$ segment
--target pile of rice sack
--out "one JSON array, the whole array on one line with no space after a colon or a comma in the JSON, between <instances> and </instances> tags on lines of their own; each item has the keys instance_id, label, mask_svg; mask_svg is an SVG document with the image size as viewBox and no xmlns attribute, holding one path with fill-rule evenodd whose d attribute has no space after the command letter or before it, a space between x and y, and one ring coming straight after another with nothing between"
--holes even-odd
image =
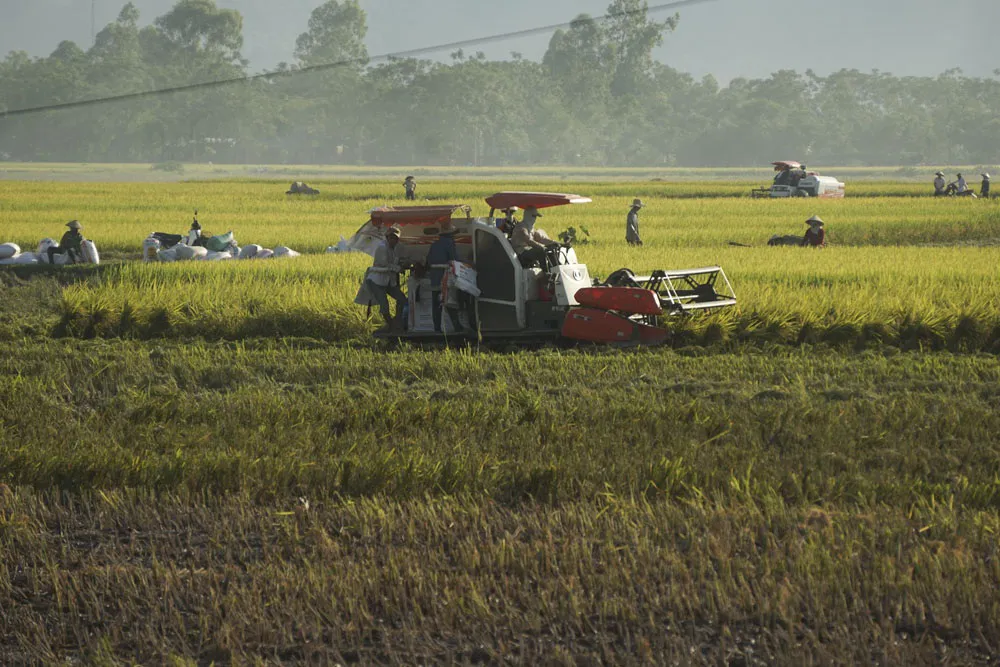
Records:
<instances>
[{"instance_id":1,"label":"pile of rice sack","mask_svg":"<svg viewBox=\"0 0 1000 667\"><path fill-rule=\"evenodd\" d=\"M0 265L26 265L49 264L48 248L57 247L58 243L54 239L46 238L40 242L36 252L22 252L20 247L13 243L6 243L0 244ZM81 245L81 251L76 258L76 263L91 264L100 264L100 259L96 246L92 240L86 238ZM70 257L68 253L54 255L54 265L65 265L70 263Z\"/></svg>"},{"instance_id":2,"label":"pile of rice sack","mask_svg":"<svg viewBox=\"0 0 1000 667\"><path fill-rule=\"evenodd\" d=\"M183 239L175 244L166 245L163 234L151 234L143 243L143 261L153 261L168 262L197 260L206 261L218 261L238 259L261 259L287 257L299 257L301 254L282 245L270 250L253 243L241 248L237 243L231 230L225 234L211 237L202 245L190 245L196 239Z\"/></svg>"}]
</instances>

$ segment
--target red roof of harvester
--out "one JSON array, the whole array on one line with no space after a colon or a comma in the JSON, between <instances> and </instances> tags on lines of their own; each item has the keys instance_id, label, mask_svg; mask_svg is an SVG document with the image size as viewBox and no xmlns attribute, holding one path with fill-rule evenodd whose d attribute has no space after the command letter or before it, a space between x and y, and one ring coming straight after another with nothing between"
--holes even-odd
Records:
<instances>
[{"instance_id":1,"label":"red roof of harvester","mask_svg":"<svg viewBox=\"0 0 1000 667\"><path fill-rule=\"evenodd\" d=\"M532 206L540 209L571 204L589 203L593 200L577 195L569 194L528 192L500 192L486 199L487 203L494 209L501 210L516 207L523 209Z\"/></svg>"}]
</instances>

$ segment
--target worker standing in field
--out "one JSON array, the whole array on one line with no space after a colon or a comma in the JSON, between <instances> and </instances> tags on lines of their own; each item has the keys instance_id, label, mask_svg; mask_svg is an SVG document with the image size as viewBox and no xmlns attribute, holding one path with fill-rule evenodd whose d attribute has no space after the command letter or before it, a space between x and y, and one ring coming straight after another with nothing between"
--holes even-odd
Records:
<instances>
[{"instance_id":1,"label":"worker standing in field","mask_svg":"<svg viewBox=\"0 0 1000 667\"><path fill-rule=\"evenodd\" d=\"M546 247L556 244L542 229L534 229L538 218L543 217L535 206L529 206L524 209L522 221L515 226L510 239L513 248L518 257L519 261L524 268L540 265L544 268L546 255Z\"/></svg>"},{"instance_id":2,"label":"worker standing in field","mask_svg":"<svg viewBox=\"0 0 1000 667\"><path fill-rule=\"evenodd\" d=\"M803 239L802 245L810 247L825 247L825 236L824 223L819 217L814 215L805 222L809 227Z\"/></svg>"},{"instance_id":3,"label":"worker standing in field","mask_svg":"<svg viewBox=\"0 0 1000 667\"><path fill-rule=\"evenodd\" d=\"M69 258L69 263L77 263L82 257L82 243L84 239L80 231L83 227L77 220L73 220L66 224L69 229L62 237L58 246L52 246L47 249L49 264L55 264L54 255L68 254Z\"/></svg>"},{"instance_id":4,"label":"worker standing in field","mask_svg":"<svg viewBox=\"0 0 1000 667\"><path fill-rule=\"evenodd\" d=\"M366 275L365 284L373 299L378 306L385 324L383 331L399 331L403 329L401 318L406 297L400 288L399 277L403 267L397 254L397 248L401 234L400 227L393 226L385 231L385 240L375 251L373 264ZM392 318L388 299L390 296L397 302L396 321Z\"/></svg>"},{"instance_id":5,"label":"worker standing in field","mask_svg":"<svg viewBox=\"0 0 1000 667\"><path fill-rule=\"evenodd\" d=\"M627 216L626 227L626 240L630 246L642 246L643 244L639 232L639 212L645 206L641 200L637 198L633 201L632 206Z\"/></svg>"},{"instance_id":6,"label":"worker standing in field","mask_svg":"<svg viewBox=\"0 0 1000 667\"><path fill-rule=\"evenodd\" d=\"M990 194L990 174L988 173L981 174L982 178L980 196L983 198L989 198Z\"/></svg>"},{"instance_id":7,"label":"worker standing in field","mask_svg":"<svg viewBox=\"0 0 1000 667\"><path fill-rule=\"evenodd\" d=\"M457 245L453 237L457 230L449 219L443 223L439 232L439 237L429 248L426 260L431 288L432 311L434 331L438 333L442 332L441 306L442 282L451 262L458 261ZM462 327L459 320L459 312L457 308L445 306L455 331L461 331Z\"/></svg>"},{"instance_id":8,"label":"worker standing in field","mask_svg":"<svg viewBox=\"0 0 1000 667\"><path fill-rule=\"evenodd\" d=\"M416 182L414 177L411 175L406 177L403 184L405 191L405 200L412 201L416 199L415 193L416 187Z\"/></svg>"},{"instance_id":9,"label":"worker standing in field","mask_svg":"<svg viewBox=\"0 0 1000 667\"><path fill-rule=\"evenodd\" d=\"M946 193L946 184L943 172L939 171L935 174L936 177L934 181L935 196L944 196Z\"/></svg>"}]
</instances>

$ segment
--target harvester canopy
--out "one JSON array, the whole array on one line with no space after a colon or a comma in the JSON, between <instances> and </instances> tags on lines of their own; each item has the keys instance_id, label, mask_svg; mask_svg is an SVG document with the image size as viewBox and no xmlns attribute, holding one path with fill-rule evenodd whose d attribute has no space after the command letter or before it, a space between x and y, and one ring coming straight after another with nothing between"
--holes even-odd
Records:
<instances>
[{"instance_id":1,"label":"harvester canopy","mask_svg":"<svg viewBox=\"0 0 1000 667\"><path fill-rule=\"evenodd\" d=\"M573 194L505 191L493 195L486 199L486 203L494 210L504 210L514 207L522 209L529 207L534 207L539 209L566 205L591 203L592 199Z\"/></svg>"},{"instance_id":2,"label":"harvester canopy","mask_svg":"<svg viewBox=\"0 0 1000 667\"><path fill-rule=\"evenodd\" d=\"M786 169L798 169L802 168L801 162L793 161L776 161L771 163L774 167L774 171L782 171Z\"/></svg>"}]
</instances>

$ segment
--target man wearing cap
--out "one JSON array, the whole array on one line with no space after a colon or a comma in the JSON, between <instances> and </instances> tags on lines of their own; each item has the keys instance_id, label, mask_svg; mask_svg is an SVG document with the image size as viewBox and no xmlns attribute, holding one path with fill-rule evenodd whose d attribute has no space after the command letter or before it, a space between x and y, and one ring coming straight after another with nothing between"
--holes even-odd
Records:
<instances>
[{"instance_id":1,"label":"man wearing cap","mask_svg":"<svg viewBox=\"0 0 1000 667\"><path fill-rule=\"evenodd\" d=\"M961 173L958 172L956 181L948 185L948 190L957 194L964 194L968 189L967 183Z\"/></svg>"},{"instance_id":2,"label":"man wearing cap","mask_svg":"<svg viewBox=\"0 0 1000 667\"><path fill-rule=\"evenodd\" d=\"M824 223L819 217L814 215L805 222L810 227L806 232L802 244L803 246L814 247L825 247L825 236Z\"/></svg>"},{"instance_id":3,"label":"man wearing cap","mask_svg":"<svg viewBox=\"0 0 1000 667\"><path fill-rule=\"evenodd\" d=\"M431 287L432 313L435 332L440 333L442 329L441 312L441 302L442 282L450 263L458 260L457 248L454 236L457 230L451 220L447 220L442 225L439 232L439 238L430 246L426 259ZM461 331L458 308L445 306L455 331Z\"/></svg>"},{"instance_id":4,"label":"man wearing cap","mask_svg":"<svg viewBox=\"0 0 1000 667\"><path fill-rule=\"evenodd\" d=\"M384 331L402 330L402 322L395 323L391 316L388 297L392 297L396 301L397 309L397 320L402 314L402 308L406 298L399 285L399 275L402 270L402 266L398 257L396 249L400 239L401 231L399 227L393 226L385 231L385 239L375 251L373 264L366 274L365 282L368 289L378 306L385 323Z\"/></svg>"},{"instance_id":5,"label":"man wearing cap","mask_svg":"<svg viewBox=\"0 0 1000 667\"><path fill-rule=\"evenodd\" d=\"M982 178L980 196L983 198L989 198L990 194L990 174L988 173L981 174Z\"/></svg>"},{"instance_id":6,"label":"man wearing cap","mask_svg":"<svg viewBox=\"0 0 1000 667\"><path fill-rule=\"evenodd\" d=\"M416 182L414 177L411 175L406 177L403 184L405 191L405 199L411 201L416 200L415 194L416 186Z\"/></svg>"},{"instance_id":7,"label":"man wearing cap","mask_svg":"<svg viewBox=\"0 0 1000 667\"><path fill-rule=\"evenodd\" d=\"M936 177L934 181L935 196L944 196L946 193L946 185L944 176L944 172L938 171L935 175Z\"/></svg>"},{"instance_id":8,"label":"man wearing cap","mask_svg":"<svg viewBox=\"0 0 1000 667\"><path fill-rule=\"evenodd\" d=\"M632 207L627 216L626 229L626 241L633 246L642 246L643 244L639 234L639 211L643 208L644 204L640 199L636 198L633 202Z\"/></svg>"},{"instance_id":9,"label":"man wearing cap","mask_svg":"<svg viewBox=\"0 0 1000 667\"><path fill-rule=\"evenodd\" d=\"M73 220L66 224L69 229L62 237L58 246L49 247L47 251L49 264L55 264L54 257L57 254L68 254L70 263L76 263L82 256L82 251L81 246L84 239L79 230L83 228L77 220Z\"/></svg>"},{"instance_id":10,"label":"man wearing cap","mask_svg":"<svg viewBox=\"0 0 1000 667\"><path fill-rule=\"evenodd\" d=\"M510 239L512 246L523 268L527 268L537 265L545 266L546 247L557 244L542 230L534 227L538 218L543 217L535 206L529 206L524 209L524 213L522 221L516 225Z\"/></svg>"}]
</instances>

